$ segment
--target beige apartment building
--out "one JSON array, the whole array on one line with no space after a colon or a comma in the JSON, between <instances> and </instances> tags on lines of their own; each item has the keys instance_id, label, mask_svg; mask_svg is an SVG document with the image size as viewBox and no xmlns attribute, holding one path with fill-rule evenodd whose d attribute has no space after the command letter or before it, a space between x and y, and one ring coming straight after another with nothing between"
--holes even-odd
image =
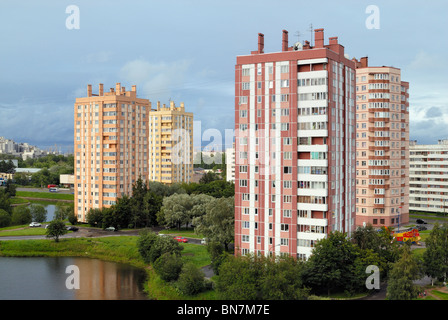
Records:
<instances>
[{"instance_id":1,"label":"beige apartment building","mask_svg":"<svg viewBox=\"0 0 448 320\"><path fill-rule=\"evenodd\" d=\"M150 153L148 166L149 170L149 180L154 181L162 182L168 184L180 182L190 182L193 174L193 114L189 112L185 112L185 108L182 102L178 108L174 102L170 101L170 106L157 104L157 109L151 111L149 117L149 149Z\"/></svg>"},{"instance_id":2,"label":"beige apartment building","mask_svg":"<svg viewBox=\"0 0 448 320\"><path fill-rule=\"evenodd\" d=\"M75 213L80 221L85 222L88 211L92 208L108 207L115 204L118 197L124 194L131 195L133 184L141 177L144 181L153 180L169 183L180 181L189 181L185 178L191 175L174 170L172 179L162 179L163 176L152 176L153 166L162 160L165 166L171 166L171 153L163 152L157 162L156 154L159 147L169 148L167 143L171 130L177 128L180 124L171 125L157 119L160 115L161 110L151 110L151 103L148 99L138 98L136 86L132 86L130 92L118 82L115 87L106 92L100 83L98 94L93 94L91 84L87 88L87 97L76 98L74 109L74 144L75 166L74 180L75 194ZM178 116L176 108L172 108L173 115ZM177 144L176 148L183 148L184 144ZM160 140L153 139L160 134ZM184 110L182 105L180 109Z\"/></svg>"},{"instance_id":3,"label":"beige apartment building","mask_svg":"<svg viewBox=\"0 0 448 320\"><path fill-rule=\"evenodd\" d=\"M393 67L369 67L367 58L363 58L357 63L356 76L356 119L357 123L356 144L356 225L361 226L369 223L376 227L386 226L395 227L405 224L409 222L409 83L401 80L401 70Z\"/></svg>"}]
</instances>

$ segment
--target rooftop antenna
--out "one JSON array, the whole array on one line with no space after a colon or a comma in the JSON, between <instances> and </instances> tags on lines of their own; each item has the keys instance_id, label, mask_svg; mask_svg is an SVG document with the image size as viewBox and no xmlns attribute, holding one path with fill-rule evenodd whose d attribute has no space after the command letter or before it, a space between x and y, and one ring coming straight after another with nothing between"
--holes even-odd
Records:
<instances>
[{"instance_id":1,"label":"rooftop antenna","mask_svg":"<svg viewBox=\"0 0 448 320\"><path fill-rule=\"evenodd\" d=\"M313 25L311 22L309 29L311 37L310 40L311 44L309 45L313 46Z\"/></svg>"},{"instance_id":2,"label":"rooftop antenna","mask_svg":"<svg viewBox=\"0 0 448 320\"><path fill-rule=\"evenodd\" d=\"M298 40L296 41L300 41L301 33L300 31L296 31L295 36L297 36Z\"/></svg>"}]
</instances>

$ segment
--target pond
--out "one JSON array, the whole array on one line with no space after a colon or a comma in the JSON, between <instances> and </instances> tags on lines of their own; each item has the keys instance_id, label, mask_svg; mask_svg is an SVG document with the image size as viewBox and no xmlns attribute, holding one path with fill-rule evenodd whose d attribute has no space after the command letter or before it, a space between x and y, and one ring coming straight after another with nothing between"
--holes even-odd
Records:
<instances>
[{"instance_id":1,"label":"pond","mask_svg":"<svg viewBox=\"0 0 448 320\"><path fill-rule=\"evenodd\" d=\"M0 300L146 300L147 298L143 290L143 285L145 278L145 271L129 265L88 258L74 257L0 257Z\"/></svg>"}]
</instances>

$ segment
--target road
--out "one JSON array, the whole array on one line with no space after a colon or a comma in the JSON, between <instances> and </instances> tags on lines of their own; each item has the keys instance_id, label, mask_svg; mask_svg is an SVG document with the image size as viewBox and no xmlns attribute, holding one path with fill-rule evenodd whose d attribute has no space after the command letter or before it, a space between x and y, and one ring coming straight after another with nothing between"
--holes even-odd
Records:
<instances>
[{"instance_id":1,"label":"road","mask_svg":"<svg viewBox=\"0 0 448 320\"><path fill-rule=\"evenodd\" d=\"M16 188L16 191L20 191L37 192L44 192L48 193L50 191L46 188L27 188L20 187ZM73 190L67 189L58 189L60 190L56 193L65 194L73 194L74 192Z\"/></svg>"}]
</instances>

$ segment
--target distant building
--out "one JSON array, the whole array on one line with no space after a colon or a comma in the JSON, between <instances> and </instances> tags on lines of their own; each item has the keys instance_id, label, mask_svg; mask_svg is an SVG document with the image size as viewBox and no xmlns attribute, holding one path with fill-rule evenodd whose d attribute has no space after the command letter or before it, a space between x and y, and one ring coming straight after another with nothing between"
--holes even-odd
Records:
<instances>
[{"instance_id":1,"label":"distant building","mask_svg":"<svg viewBox=\"0 0 448 320\"><path fill-rule=\"evenodd\" d=\"M137 97L137 90L135 84L129 92L117 82L115 88L111 88L108 92L104 91L103 84L99 84L98 94L93 94L91 85L87 85L87 97L77 98L74 105L74 147L75 169L74 176L75 198L75 212L79 221L85 222L88 211L92 208L110 207L123 195L132 195L133 184L140 178L144 181L159 181L165 183L190 182L192 173L192 146L193 132L192 114L185 112L183 103L177 108L172 101L169 107L161 107L159 102L156 109L151 109L151 102L147 99Z\"/></svg>"},{"instance_id":2,"label":"distant building","mask_svg":"<svg viewBox=\"0 0 448 320\"><path fill-rule=\"evenodd\" d=\"M181 103L179 107L176 107L174 102L170 100L170 105L168 106L157 103L157 109L152 109L149 114L148 125L148 150L150 151L148 164L149 178L152 181L156 181L168 184L185 182L187 183L192 181L193 171L193 114L185 111L184 103Z\"/></svg>"},{"instance_id":3,"label":"distant building","mask_svg":"<svg viewBox=\"0 0 448 320\"><path fill-rule=\"evenodd\" d=\"M415 141L410 141L409 164L410 162L409 175L409 210L433 212L448 213L448 140L439 140L437 144L430 144L420 145Z\"/></svg>"},{"instance_id":4,"label":"distant building","mask_svg":"<svg viewBox=\"0 0 448 320\"><path fill-rule=\"evenodd\" d=\"M60 184L67 188L73 188L74 186L74 175L66 174L61 174L60 177Z\"/></svg>"},{"instance_id":5,"label":"distant building","mask_svg":"<svg viewBox=\"0 0 448 320\"><path fill-rule=\"evenodd\" d=\"M235 146L231 147L233 148L227 148L226 151L226 180L229 181L234 182L235 180Z\"/></svg>"}]
</instances>

